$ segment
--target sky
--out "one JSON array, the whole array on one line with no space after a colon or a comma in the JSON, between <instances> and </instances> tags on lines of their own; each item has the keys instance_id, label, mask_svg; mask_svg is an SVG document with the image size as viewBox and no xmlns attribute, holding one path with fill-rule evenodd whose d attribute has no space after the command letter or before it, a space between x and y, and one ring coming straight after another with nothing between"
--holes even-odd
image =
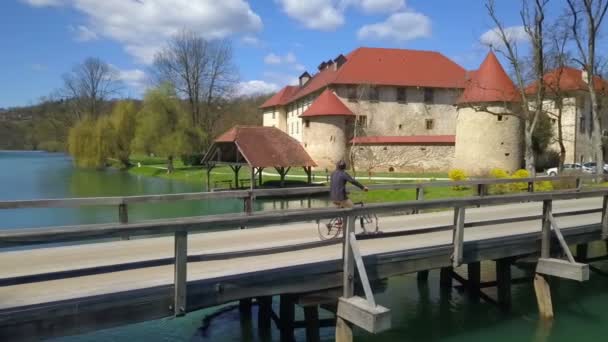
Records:
<instances>
[{"instance_id":1,"label":"sky","mask_svg":"<svg viewBox=\"0 0 608 342\"><path fill-rule=\"evenodd\" d=\"M234 48L234 60L239 72L238 92L245 95L272 92L297 81L297 77L305 71L313 73L319 63L363 46L403 48L439 51L466 69L475 69L482 61L490 44L498 40L482 0L98 0L2 0L0 6L0 108L33 104L62 87L62 76L87 57L97 57L114 67L124 84L122 96L140 97L150 84L148 76L155 53L177 32L184 29L193 31L210 40L224 38L232 39ZM496 0L497 13L516 41L525 39L519 16L519 0ZM549 17L561 13L564 1L554 0L548 6Z\"/></svg>"}]
</instances>

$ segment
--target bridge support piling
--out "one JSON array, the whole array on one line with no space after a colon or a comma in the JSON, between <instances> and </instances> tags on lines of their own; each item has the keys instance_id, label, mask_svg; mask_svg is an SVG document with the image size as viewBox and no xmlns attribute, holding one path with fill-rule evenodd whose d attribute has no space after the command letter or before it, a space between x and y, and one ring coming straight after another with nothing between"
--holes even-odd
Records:
<instances>
[{"instance_id":1,"label":"bridge support piling","mask_svg":"<svg viewBox=\"0 0 608 342\"><path fill-rule=\"evenodd\" d=\"M552 305L552 302L549 283L548 285L546 276L536 273L534 280L534 285L540 317L544 319L552 319L554 316Z\"/></svg>"},{"instance_id":2,"label":"bridge support piling","mask_svg":"<svg viewBox=\"0 0 608 342\"><path fill-rule=\"evenodd\" d=\"M249 299L243 299L239 300L239 312L241 316L241 318L251 318L252 301L250 297Z\"/></svg>"},{"instance_id":3,"label":"bridge support piling","mask_svg":"<svg viewBox=\"0 0 608 342\"><path fill-rule=\"evenodd\" d=\"M307 342L316 342L320 341L320 326L318 309L318 305L311 306L304 306L304 313L306 328L306 338Z\"/></svg>"},{"instance_id":4,"label":"bridge support piling","mask_svg":"<svg viewBox=\"0 0 608 342\"><path fill-rule=\"evenodd\" d=\"M294 331L295 309L295 301L293 295L288 294L280 295L280 342L290 342L294 341Z\"/></svg>"},{"instance_id":5,"label":"bridge support piling","mask_svg":"<svg viewBox=\"0 0 608 342\"><path fill-rule=\"evenodd\" d=\"M588 244L578 244L576 247L576 256L579 262L584 263L587 261L588 253Z\"/></svg>"},{"instance_id":6,"label":"bridge support piling","mask_svg":"<svg viewBox=\"0 0 608 342\"><path fill-rule=\"evenodd\" d=\"M269 337L271 335L272 303L272 296L265 296L263 297L258 297L256 300L258 304L258 323L257 321L258 329L258 333L261 338Z\"/></svg>"},{"instance_id":7,"label":"bridge support piling","mask_svg":"<svg viewBox=\"0 0 608 342\"><path fill-rule=\"evenodd\" d=\"M467 264L467 275L468 279L467 284L467 291L470 298L475 300L479 300L479 295L481 279L481 275L480 262L475 262Z\"/></svg>"},{"instance_id":8,"label":"bridge support piling","mask_svg":"<svg viewBox=\"0 0 608 342\"><path fill-rule=\"evenodd\" d=\"M445 267L440 269L440 288L443 290L451 290L452 286L452 276L453 268L451 267Z\"/></svg>"},{"instance_id":9,"label":"bridge support piling","mask_svg":"<svg viewBox=\"0 0 608 342\"><path fill-rule=\"evenodd\" d=\"M498 301L500 308L504 311L509 311L511 308L511 262L510 258L505 258L496 260L496 271L497 287Z\"/></svg>"},{"instance_id":10,"label":"bridge support piling","mask_svg":"<svg viewBox=\"0 0 608 342\"><path fill-rule=\"evenodd\" d=\"M420 283L426 283L428 280L429 275L429 271L428 270L425 270L417 272L417 281Z\"/></svg>"}]
</instances>

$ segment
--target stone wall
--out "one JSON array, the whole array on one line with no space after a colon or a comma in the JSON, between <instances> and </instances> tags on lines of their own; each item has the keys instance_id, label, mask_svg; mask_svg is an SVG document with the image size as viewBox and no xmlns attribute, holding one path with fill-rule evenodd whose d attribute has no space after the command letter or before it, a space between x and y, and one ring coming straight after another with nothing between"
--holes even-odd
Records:
<instances>
[{"instance_id":1,"label":"stone wall","mask_svg":"<svg viewBox=\"0 0 608 342\"><path fill-rule=\"evenodd\" d=\"M303 145L313 160L317 163L318 167L322 169L326 168L333 169L337 161L341 159L347 159L346 148L348 141L348 136L344 133L348 131L347 127L351 118L340 116L319 116L315 117L306 118L303 123L302 138ZM308 127L305 126L308 121Z\"/></svg>"},{"instance_id":2,"label":"stone wall","mask_svg":"<svg viewBox=\"0 0 608 342\"><path fill-rule=\"evenodd\" d=\"M383 171L387 171L392 168L395 171L422 172L446 172L451 169L452 164L454 160L454 145L411 145L360 145L352 147L355 160L355 167L360 170Z\"/></svg>"},{"instance_id":3,"label":"stone wall","mask_svg":"<svg viewBox=\"0 0 608 342\"><path fill-rule=\"evenodd\" d=\"M264 109L263 114L263 126L272 127L276 127L284 131L285 131L287 127L286 118L287 120L285 109L284 107L274 107L270 108Z\"/></svg>"},{"instance_id":4,"label":"stone wall","mask_svg":"<svg viewBox=\"0 0 608 342\"><path fill-rule=\"evenodd\" d=\"M523 127L520 119L507 115L499 116L467 107L463 107L458 109L458 122L456 134L456 139L454 168L465 170L470 176L479 176L484 175L493 168L499 168L509 171L514 171L522 167L523 161ZM510 113L507 108L500 106L492 106L487 109L493 113Z\"/></svg>"}]
</instances>

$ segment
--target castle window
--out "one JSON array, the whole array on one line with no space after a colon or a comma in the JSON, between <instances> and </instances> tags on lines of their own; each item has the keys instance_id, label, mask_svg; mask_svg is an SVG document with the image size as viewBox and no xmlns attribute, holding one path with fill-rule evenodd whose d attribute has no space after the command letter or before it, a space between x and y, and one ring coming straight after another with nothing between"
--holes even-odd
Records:
<instances>
[{"instance_id":1,"label":"castle window","mask_svg":"<svg viewBox=\"0 0 608 342\"><path fill-rule=\"evenodd\" d=\"M427 130L432 130L434 127L434 120L432 119L426 119L425 121L425 125Z\"/></svg>"},{"instance_id":2,"label":"castle window","mask_svg":"<svg viewBox=\"0 0 608 342\"><path fill-rule=\"evenodd\" d=\"M299 129L300 123L298 122L296 122L296 134L300 133L299 132Z\"/></svg>"},{"instance_id":3,"label":"castle window","mask_svg":"<svg viewBox=\"0 0 608 342\"><path fill-rule=\"evenodd\" d=\"M357 90L356 86L348 86L347 91L347 93L348 101L353 102L357 102Z\"/></svg>"},{"instance_id":4,"label":"castle window","mask_svg":"<svg viewBox=\"0 0 608 342\"><path fill-rule=\"evenodd\" d=\"M386 151L389 149L385 146L384 148L383 146L383 150Z\"/></svg>"},{"instance_id":5,"label":"castle window","mask_svg":"<svg viewBox=\"0 0 608 342\"><path fill-rule=\"evenodd\" d=\"M310 127L310 120L305 120L305 127L308 128Z\"/></svg>"},{"instance_id":6,"label":"castle window","mask_svg":"<svg viewBox=\"0 0 608 342\"><path fill-rule=\"evenodd\" d=\"M434 89L432 88L424 88L424 103L431 104L429 103L433 103L434 99Z\"/></svg>"},{"instance_id":7,"label":"castle window","mask_svg":"<svg viewBox=\"0 0 608 342\"><path fill-rule=\"evenodd\" d=\"M582 135L583 134L586 132L586 120L585 116L581 116L580 119L579 127L579 131Z\"/></svg>"},{"instance_id":8,"label":"castle window","mask_svg":"<svg viewBox=\"0 0 608 342\"><path fill-rule=\"evenodd\" d=\"M358 116L357 119L357 125L360 127L367 127L367 117L365 116Z\"/></svg>"},{"instance_id":9,"label":"castle window","mask_svg":"<svg viewBox=\"0 0 608 342\"><path fill-rule=\"evenodd\" d=\"M402 127L402 124L399 124L398 126L398 130L399 128L401 131Z\"/></svg>"},{"instance_id":10,"label":"castle window","mask_svg":"<svg viewBox=\"0 0 608 342\"><path fill-rule=\"evenodd\" d=\"M378 87L372 86L369 90L369 98L370 102L378 102L379 100L379 91Z\"/></svg>"},{"instance_id":11,"label":"castle window","mask_svg":"<svg viewBox=\"0 0 608 342\"><path fill-rule=\"evenodd\" d=\"M501 115L497 115L497 119L498 121L502 121L503 120L503 116Z\"/></svg>"},{"instance_id":12,"label":"castle window","mask_svg":"<svg viewBox=\"0 0 608 342\"><path fill-rule=\"evenodd\" d=\"M273 109L272 115L272 119L276 119L276 109Z\"/></svg>"},{"instance_id":13,"label":"castle window","mask_svg":"<svg viewBox=\"0 0 608 342\"><path fill-rule=\"evenodd\" d=\"M407 101L407 97L406 88L404 87L400 87L398 88L397 89L397 102L402 103L406 103Z\"/></svg>"}]
</instances>

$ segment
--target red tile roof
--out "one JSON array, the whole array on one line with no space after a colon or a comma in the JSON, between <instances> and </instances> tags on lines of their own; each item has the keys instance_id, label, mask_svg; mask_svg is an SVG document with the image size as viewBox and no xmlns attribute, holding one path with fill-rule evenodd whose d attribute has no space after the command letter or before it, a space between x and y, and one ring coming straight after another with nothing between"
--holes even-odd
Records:
<instances>
[{"instance_id":1,"label":"red tile roof","mask_svg":"<svg viewBox=\"0 0 608 342\"><path fill-rule=\"evenodd\" d=\"M398 144L421 145L455 145L455 135L430 135L428 136L364 136L356 137L351 140L351 144L371 145L378 144Z\"/></svg>"},{"instance_id":2,"label":"red tile roof","mask_svg":"<svg viewBox=\"0 0 608 342\"><path fill-rule=\"evenodd\" d=\"M328 116L354 116L354 113L339 99L336 96L330 89L323 90L323 92L311 105L300 117Z\"/></svg>"},{"instance_id":3,"label":"red tile roof","mask_svg":"<svg viewBox=\"0 0 608 342\"><path fill-rule=\"evenodd\" d=\"M521 100L518 90L504 70L493 52L489 52L479 69L474 72L470 73L470 78L467 82L466 88L458 101L459 104L469 103L490 102L518 102Z\"/></svg>"},{"instance_id":4,"label":"red tile roof","mask_svg":"<svg viewBox=\"0 0 608 342\"><path fill-rule=\"evenodd\" d=\"M298 89L298 86L286 86L263 103L259 108L267 108L276 106L285 105L292 96Z\"/></svg>"},{"instance_id":5,"label":"red tile roof","mask_svg":"<svg viewBox=\"0 0 608 342\"><path fill-rule=\"evenodd\" d=\"M219 136L214 143L234 143L249 165L253 167L293 167L316 166L316 164L311 158L299 142L291 137L286 133L275 127L249 126L236 126ZM203 163L207 161L213 156L209 154L203 159ZM210 151L214 151L213 147Z\"/></svg>"},{"instance_id":6,"label":"red tile roof","mask_svg":"<svg viewBox=\"0 0 608 342\"><path fill-rule=\"evenodd\" d=\"M278 105L284 105L322 89L332 84L351 84L356 85L360 84L431 87L444 88L465 88L466 70L438 52L399 49L373 48L362 47L355 50L346 56L346 61L337 71L331 66L317 73L302 87L296 86L289 98L285 97L285 88L263 104L260 108L265 108Z\"/></svg>"},{"instance_id":7,"label":"red tile roof","mask_svg":"<svg viewBox=\"0 0 608 342\"><path fill-rule=\"evenodd\" d=\"M555 93L562 91L588 91L588 87L582 76L582 70L570 67L562 67L546 73L543 77L546 91L548 94ZM608 94L608 81L605 80L595 75L594 80L596 89L600 92ZM536 93L537 89L537 83L535 82L526 87L526 94L531 95Z\"/></svg>"}]
</instances>

